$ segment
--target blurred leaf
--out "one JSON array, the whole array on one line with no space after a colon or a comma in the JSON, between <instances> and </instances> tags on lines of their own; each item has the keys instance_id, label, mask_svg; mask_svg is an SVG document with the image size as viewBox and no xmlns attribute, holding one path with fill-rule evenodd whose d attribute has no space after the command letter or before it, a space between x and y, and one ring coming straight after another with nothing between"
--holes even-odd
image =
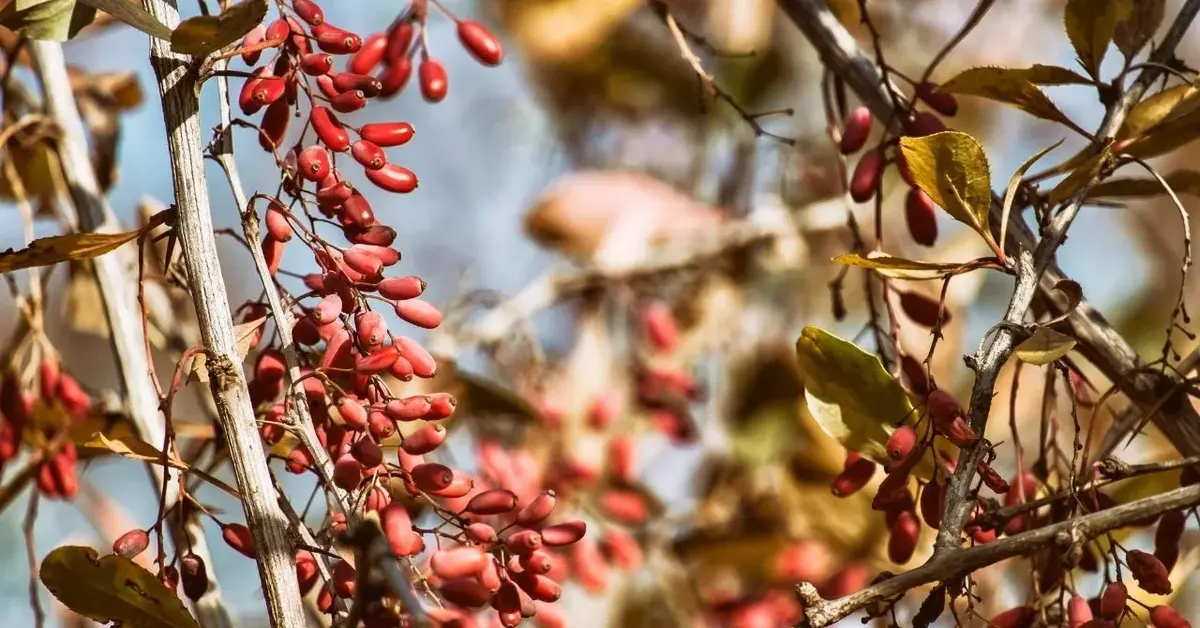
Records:
<instances>
[{"instance_id":1,"label":"blurred leaf","mask_svg":"<svg viewBox=\"0 0 1200 628\"><path fill-rule=\"evenodd\" d=\"M777 402L760 407L755 413L745 418L732 435L733 456L748 464L759 465L775 461L786 455L795 445L798 434L796 410L794 401L790 403L784 402Z\"/></svg>"},{"instance_id":2,"label":"blurred leaf","mask_svg":"<svg viewBox=\"0 0 1200 628\"><path fill-rule=\"evenodd\" d=\"M122 233L81 233L53 236L37 239L31 242L27 248L16 251L10 249L0 253L0 273L6 273L27 268L52 265L65 261L94 258L110 252L135 239L141 234L141 229Z\"/></svg>"},{"instance_id":3,"label":"blurred leaf","mask_svg":"<svg viewBox=\"0 0 1200 628\"><path fill-rule=\"evenodd\" d=\"M1076 340L1047 326L1041 326L1031 336L1019 344L1014 350L1016 357L1024 362L1040 366L1049 364L1069 353L1076 346Z\"/></svg>"},{"instance_id":4,"label":"blurred leaf","mask_svg":"<svg viewBox=\"0 0 1200 628\"><path fill-rule=\"evenodd\" d=\"M96 16L96 9L74 0L14 0L0 10L0 25L21 33L33 40L46 41L66 41L76 36L80 30L92 23Z\"/></svg>"},{"instance_id":5,"label":"blurred leaf","mask_svg":"<svg viewBox=\"0 0 1200 628\"><path fill-rule=\"evenodd\" d=\"M165 40L171 40L171 29L160 22L138 4L134 4L128 0L79 0L79 2L101 10L122 22L142 32L154 37Z\"/></svg>"},{"instance_id":6,"label":"blurred leaf","mask_svg":"<svg viewBox=\"0 0 1200 628\"><path fill-rule=\"evenodd\" d=\"M198 16L185 20L177 26L170 36L172 51L180 54L207 55L239 40L263 21L268 9L266 0L242 0L242 2L231 6L217 16Z\"/></svg>"},{"instance_id":7,"label":"blurred leaf","mask_svg":"<svg viewBox=\"0 0 1200 628\"><path fill-rule=\"evenodd\" d=\"M727 535L706 539L692 539L685 547L685 557L693 571L704 573L726 568L732 569L752 584L759 584L773 580L772 568L774 560L781 550L793 542L786 534L761 530L754 530L748 535Z\"/></svg>"},{"instance_id":8,"label":"blurred leaf","mask_svg":"<svg viewBox=\"0 0 1200 628\"><path fill-rule=\"evenodd\" d=\"M953 217L981 234L990 242L991 236L987 226L991 200L990 171L986 154L979 142L968 134L956 131L946 131L923 137L901 137L900 147L915 184Z\"/></svg>"},{"instance_id":9,"label":"blurred leaf","mask_svg":"<svg viewBox=\"0 0 1200 628\"><path fill-rule=\"evenodd\" d=\"M1172 151L1200 137L1200 108L1194 108L1189 111L1174 116L1156 125L1124 148L1123 152L1143 159L1149 159Z\"/></svg>"},{"instance_id":10,"label":"blurred leaf","mask_svg":"<svg viewBox=\"0 0 1200 628\"><path fill-rule=\"evenodd\" d=\"M809 411L826 432L843 444L849 450L858 452L882 464L888 460L884 446L894 427L912 413L913 407L908 397L898 382L884 370L877 357L862 350L853 344L816 327L809 326L804 328L796 346L799 365L805 388L805 398Z\"/></svg>"},{"instance_id":11,"label":"blurred leaf","mask_svg":"<svg viewBox=\"0 0 1200 628\"><path fill-rule=\"evenodd\" d=\"M810 443L801 425L800 408L804 391L791 346L766 346L749 354L746 360L730 370L734 383L732 414L729 421L734 455L740 462L750 465L760 465L780 460L793 451L805 449Z\"/></svg>"},{"instance_id":12,"label":"blurred leaf","mask_svg":"<svg viewBox=\"0 0 1200 628\"><path fill-rule=\"evenodd\" d=\"M89 451L100 454L97 450L88 448L87 443L93 439L96 434L102 434L108 439L133 442L141 440L135 425L127 415L101 411L95 411L84 417L80 417L73 420L68 427L70 439L78 446L81 458L89 458Z\"/></svg>"},{"instance_id":13,"label":"blurred leaf","mask_svg":"<svg viewBox=\"0 0 1200 628\"><path fill-rule=\"evenodd\" d=\"M69 264L68 281L63 297L62 313L71 329L77 332L94 335L107 340L110 336L110 330L104 309L96 306L102 299L94 273L85 262L73 262Z\"/></svg>"},{"instance_id":14,"label":"blurred leaf","mask_svg":"<svg viewBox=\"0 0 1200 628\"><path fill-rule=\"evenodd\" d=\"M1109 164L1113 156L1112 151L1113 144L1109 142L1101 150L1087 159L1054 187L1049 193L1048 198L1050 206L1058 205L1070 199L1090 182L1096 179L1104 168Z\"/></svg>"},{"instance_id":15,"label":"blurred leaf","mask_svg":"<svg viewBox=\"0 0 1200 628\"><path fill-rule=\"evenodd\" d=\"M1081 62L1092 76L1099 76L1100 65L1119 24L1129 18L1132 12L1133 0L1068 0L1064 16L1065 27L1069 38Z\"/></svg>"},{"instance_id":16,"label":"blurred leaf","mask_svg":"<svg viewBox=\"0 0 1200 628\"><path fill-rule=\"evenodd\" d=\"M164 465L195 475L232 496L240 499L240 495L236 489L223 481L195 467L191 467L183 461L175 457L167 456L158 448L136 437L122 438L111 438L102 433L96 432L92 437L82 444L80 448L111 452L128 459L146 462L153 464Z\"/></svg>"},{"instance_id":17,"label":"blurred leaf","mask_svg":"<svg viewBox=\"0 0 1200 628\"><path fill-rule=\"evenodd\" d=\"M1034 82L1032 78L1048 79L1047 84L1059 84L1063 82L1079 82L1071 77L1065 69L1050 69L1054 66L1039 66L1029 69L1013 69L994 67L982 67L965 70L939 87L940 92L981 97L1013 106L1036 117L1062 123L1073 129L1079 129Z\"/></svg>"},{"instance_id":18,"label":"blurred leaf","mask_svg":"<svg viewBox=\"0 0 1200 628\"><path fill-rule=\"evenodd\" d=\"M51 435L69 424L72 418L58 399L48 403L39 397L33 406L30 420L26 422L22 435L22 440L30 449L40 449L46 446L50 441L47 435Z\"/></svg>"},{"instance_id":19,"label":"blurred leaf","mask_svg":"<svg viewBox=\"0 0 1200 628\"><path fill-rule=\"evenodd\" d=\"M895 257L883 253L873 252L866 257L856 254L845 254L835 257L833 261L844 265L877 270L880 274L891 278L916 281L939 279L975 268L984 267L979 261L964 264L913 260Z\"/></svg>"},{"instance_id":20,"label":"blurred leaf","mask_svg":"<svg viewBox=\"0 0 1200 628\"><path fill-rule=\"evenodd\" d=\"M1025 174L1032 165L1061 144L1063 140L1060 140L1054 144L1038 152L1024 162L1014 173L1010 179L1005 195L1000 222L1000 235L999 244L1002 251L1005 243L1011 209L1015 200L1016 193Z\"/></svg>"},{"instance_id":21,"label":"blurred leaf","mask_svg":"<svg viewBox=\"0 0 1200 628\"><path fill-rule=\"evenodd\" d=\"M1200 100L1200 89L1194 83L1167 88L1140 101L1130 111L1117 135L1117 139L1122 139L1139 136L1171 117L1192 110Z\"/></svg>"},{"instance_id":22,"label":"blurred leaf","mask_svg":"<svg viewBox=\"0 0 1200 628\"><path fill-rule=\"evenodd\" d=\"M1113 41L1126 58L1132 58L1156 32L1164 17L1165 5L1165 0L1136 0L1133 4L1132 11L1128 18L1118 24L1113 36Z\"/></svg>"},{"instance_id":23,"label":"blurred leaf","mask_svg":"<svg viewBox=\"0 0 1200 628\"><path fill-rule=\"evenodd\" d=\"M22 142L14 138L6 144L7 159L11 160L27 198L31 199L53 194L60 172L57 155L49 142L38 138L27 142ZM15 193L0 163L0 199L15 200Z\"/></svg>"},{"instance_id":24,"label":"blurred leaf","mask_svg":"<svg viewBox=\"0 0 1200 628\"><path fill-rule=\"evenodd\" d=\"M79 546L63 546L55 549L43 559L39 571L40 580L60 602L73 611L103 624L113 622L137 628L199 628L198 623L189 613L178 595L166 587L158 577L129 559L116 555L99 556L95 549Z\"/></svg>"},{"instance_id":25,"label":"blurred leaf","mask_svg":"<svg viewBox=\"0 0 1200 628\"><path fill-rule=\"evenodd\" d=\"M1089 198L1114 197L1134 197L1153 196L1167 193L1157 178L1114 178L1094 186ZM1200 197L1200 172L1192 170L1176 170L1163 177L1177 194L1187 194Z\"/></svg>"},{"instance_id":26,"label":"blurred leaf","mask_svg":"<svg viewBox=\"0 0 1200 628\"><path fill-rule=\"evenodd\" d=\"M1180 487L1181 470L1175 470L1145 474L1126 479L1117 483L1107 491L1117 504L1125 504L1164 493Z\"/></svg>"}]
</instances>

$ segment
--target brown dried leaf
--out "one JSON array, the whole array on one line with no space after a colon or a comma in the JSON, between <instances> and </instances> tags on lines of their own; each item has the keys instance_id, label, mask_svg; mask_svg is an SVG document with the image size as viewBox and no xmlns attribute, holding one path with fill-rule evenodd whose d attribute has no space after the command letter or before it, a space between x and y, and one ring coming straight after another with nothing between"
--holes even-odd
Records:
<instances>
[{"instance_id":1,"label":"brown dried leaf","mask_svg":"<svg viewBox=\"0 0 1200 628\"><path fill-rule=\"evenodd\" d=\"M170 37L172 51L178 53L205 56L239 40L247 33L262 22L269 8L265 0L242 0L240 3L230 6L217 16L196 16L183 21L175 28Z\"/></svg>"},{"instance_id":2,"label":"brown dried leaf","mask_svg":"<svg viewBox=\"0 0 1200 628\"><path fill-rule=\"evenodd\" d=\"M103 308L97 306L102 300L98 285L93 271L86 262L71 262L69 266L69 277L63 298L62 312L70 328L76 332L93 335L106 339L110 337L109 324Z\"/></svg>"},{"instance_id":3,"label":"brown dried leaf","mask_svg":"<svg viewBox=\"0 0 1200 628\"><path fill-rule=\"evenodd\" d=\"M65 261L91 259L110 252L138 238L142 230L118 233L90 233L59 235L36 239L26 248L16 251L12 249L0 253L0 274L28 268L52 265Z\"/></svg>"},{"instance_id":4,"label":"brown dried leaf","mask_svg":"<svg viewBox=\"0 0 1200 628\"><path fill-rule=\"evenodd\" d=\"M1113 41L1126 58L1131 58L1137 54L1145 44L1156 32L1164 17L1165 7L1165 0L1137 0L1133 5L1132 12L1126 20L1118 24L1113 36Z\"/></svg>"},{"instance_id":5,"label":"brown dried leaf","mask_svg":"<svg viewBox=\"0 0 1200 628\"><path fill-rule=\"evenodd\" d=\"M190 474L194 474L216 487L236 498L241 498L237 489L201 470L190 466L180 459L164 455L160 449L146 442L135 437L129 438L111 438L102 433L97 432L89 439L80 445L80 449L86 449L111 452L128 459L141 461L153 464L166 465Z\"/></svg>"}]
</instances>

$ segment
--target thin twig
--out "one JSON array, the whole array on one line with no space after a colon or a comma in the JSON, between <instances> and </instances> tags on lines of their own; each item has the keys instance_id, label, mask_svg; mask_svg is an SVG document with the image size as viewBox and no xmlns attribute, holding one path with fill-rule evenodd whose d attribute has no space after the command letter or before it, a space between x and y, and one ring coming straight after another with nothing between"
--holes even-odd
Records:
<instances>
[{"instance_id":1,"label":"thin twig","mask_svg":"<svg viewBox=\"0 0 1200 628\"><path fill-rule=\"evenodd\" d=\"M40 497L40 491L36 489L30 492L26 515L22 525L25 542L26 556L29 572L29 588L30 604L34 614L36 628L42 628L45 624L46 616L40 600L39 566L36 555L35 540L36 522Z\"/></svg>"},{"instance_id":2,"label":"thin twig","mask_svg":"<svg viewBox=\"0 0 1200 628\"><path fill-rule=\"evenodd\" d=\"M213 231L203 157L197 84L193 58L172 53L169 42L150 38L151 61L157 77L166 126L177 214L175 225L206 352L211 390L225 435L248 526L252 531L268 615L275 628L304 628L306 622L294 565L292 544L288 536L288 520L281 511L257 426L236 341ZM172 29L180 23L179 11L166 0L143 0L143 5L155 18Z\"/></svg>"}]
</instances>

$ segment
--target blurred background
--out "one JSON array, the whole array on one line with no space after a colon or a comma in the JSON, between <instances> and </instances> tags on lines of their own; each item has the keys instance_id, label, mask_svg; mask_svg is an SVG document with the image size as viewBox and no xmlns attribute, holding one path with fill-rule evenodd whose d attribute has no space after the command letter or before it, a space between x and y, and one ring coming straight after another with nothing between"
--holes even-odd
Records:
<instances>
[{"instance_id":1,"label":"blurred background","mask_svg":"<svg viewBox=\"0 0 1200 628\"><path fill-rule=\"evenodd\" d=\"M638 480L663 507L651 524L636 527L645 560L637 569L611 570L600 587L572 585L559 605L571 626L663 626L702 615L721 625L766 626L792 610L749 616L754 603L787 607L787 586L802 577L853 590L882 569L900 570L886 559L884 522L861 494L841 501L829 495L828 480L841 469L844 451L806 416L791 349L803 325L820 325L871 350L859 272L845 280L846 318L834 320L829 284L840 272L829 258L850 250L847 210L871 233L875 207L849 203L840 190L837 152L828 138L821 94L822 69L807 42L771 0L674 0L666 4L682 26L712 47L691 42L703 66L746 112L793 111L754 119L769 134L760 136L732 106L707 94L663 19L642 0L446 0L447 10L485 23L501 36L507 56L500 68L483 68L461 50L452 21L430 17L428 46L450 71L446 101L429 106L414 87L351 116L352 122L407 120L417 128L414 140L390 155L420 176L419 190L401 197L363 186L381 221L398 230L403 272L426 279L428 300L461 317L429 346L544 413L552 406L564 419L546 428L533 416L519 437L540 461L566 459L600 465L613 432L586 428L597 395L636 396L636 315L647 302L669 304L683 328L684 347L669 359L693 372L703 391L672 417L618 402L621 429L637 435ZM1176 211L1162 202L1138 202L1122 208L1086 208L1058 259L1097 307L1150 359L1158 357L1175 292L1183 246ZM170 203L172 191L164 128L144 36L122 26L95 27L65 46L68 62L83 72L133 79L143 96L121 114L110 203L127 225L137 224L139 202ZM43 501L35 532L37 557L66 542L106 548L122 530L152 523L157 498L139 465L115 458L89 462L76 503ZM1076 65L1062 27L1062 1L1016 0L998 4L933 75L940 82L971 66ZM867 3L888 61L899 73L915 78L966 19L975 4L961 0L872 0ZM995 190L1003 188L1014 169L1035 151L1066 138L1049 160L1066 159L1083 140L1054 125L978 99L964 98L950 126L977 135L988 150ZM952 318L934 364L939 383L965 397L971 381L960 360L1003 313L1012 281L978 273L953 284L947 299ZM107 341L92 332L85 300L59 271L52 283L50 333L69 367L91 392L114 388L116 368ZM884 251L908 258L963 261L987 252L981 242L945 216L936 248L914 244L903 225L903 187L892 174L883 187ZM0 512L0 625L32 626L22 529L27 494ZM212 568L237 625L260 625L264 615L257 574L242 557L215 540ZM527 288L587 266L626 279L557 294L509 324L491 308ZM326 2L327 21L366 35L391 22L403 3ZM250 130L238 129L234 142L244 183L253 190L274 191L279 173ZM658 248L694 241L700 250L741 226L753 225L757 240L652 273ZM222 262L234 307L261 292L248 254L233 238L223 238ZM995 612L1023 601L1027 588L1017 565L981 573L980 586L996 587L982 604ZM1062 109L1083 128L1096 128L1104 111L1089 87L1047 88ZM1044 375L1025 368L1016 413L1036 435ZM218 167L207 168L217 226L238 228L236 208ZM14 208L6 205L0 227L0 249L25 244ZM1175 455L1154 432L1125 453L1132 460ZM922 357L929 343L928 329L907 323L901 336L905 348ZM836 2L839 16L868 47L855 2ZM216 86L203 89L203 128L217 124ZM283 267L310 273L311 256L293 246ZM9 293L0 294L0 330L16 324ZM175 411L180 420L201 419L203 407L191 397ZM464 450L494 436L477 427L455 443ZM213 490L202 496L240 518L236 502ZM504 342L480 343L467 330L498 329ZM312 483L280 474L302 503ZM1008 371L993 414L1008 417ZM1180 57L1196 60L1200 39L1185 38ZM53 220L38 222L38 236L58 232ZM1197 148L1186 148L1172 159L1190 163ZM1110 76L1121 66L1114 50L1105 66ZM172 359L163 351L158 372L170 373ZM996 468L1010 477L1014 461L1001 459ZM1200 603L1180 602L1198 618ZM1148 543L1134 534L1128 548ZM16 75L37 85L22 67Z\"/></svg>"}]
</instances>

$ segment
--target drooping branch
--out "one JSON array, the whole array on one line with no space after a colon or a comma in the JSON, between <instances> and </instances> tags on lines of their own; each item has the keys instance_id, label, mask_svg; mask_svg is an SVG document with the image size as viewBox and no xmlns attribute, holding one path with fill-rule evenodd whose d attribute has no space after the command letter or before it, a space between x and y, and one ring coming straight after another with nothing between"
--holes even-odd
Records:
<instances>
[{"instance_id":1,"label":"drooping branch","mask_svg":"<svg viewBox=\"0 0 1200 628\"><path fill-rule=\"evenodd\" d=\"M126 248L112 254L95 258L92 262L120 371L120 378L131 418L142 438L153 445L160 446L166 438L165 418L159 412L159 398L152 381L136 287L136 256ZM28 43L31 59L42 85L46 109L60 127L59 154L65 183L80 231L117 233L122 228L97 185L94 169L88 154L84 129L71 86L61 45L51 41L32 41ZM207 628L220 628L233 625L222 600L215 573L210 575L210 587L195 604L200 623ZM187 547L208 564L212 563L199 521L193 516L181 527L171 524L172 541L177 548ZM164 476L165 470L161 465L147 465L157 486L164 486L163 508L170 511L179 501L178 483Z\"/></svg>"},{"instance_id":2,"label":"drooping branch","mask_svg":"<svg viewBox=\"0 0 1200 628\"><path fill-rule=\"evenodd\" d=\"M252 531L269 619L275 628L300 628L307 626L293 562L293 549L288 534L288 520L280 508L257 427L236 340L216 247L204 167L196 68L191 58L173 53L168 42L151 37L150 52L164 111L177 215L175 224L210 370L210 387L229 449L230 458L240 492L247 523ZM143 6L159 21L173 29L180 21L177 9L164 0L143 0Z\"/></svg>"}]
</instances>

